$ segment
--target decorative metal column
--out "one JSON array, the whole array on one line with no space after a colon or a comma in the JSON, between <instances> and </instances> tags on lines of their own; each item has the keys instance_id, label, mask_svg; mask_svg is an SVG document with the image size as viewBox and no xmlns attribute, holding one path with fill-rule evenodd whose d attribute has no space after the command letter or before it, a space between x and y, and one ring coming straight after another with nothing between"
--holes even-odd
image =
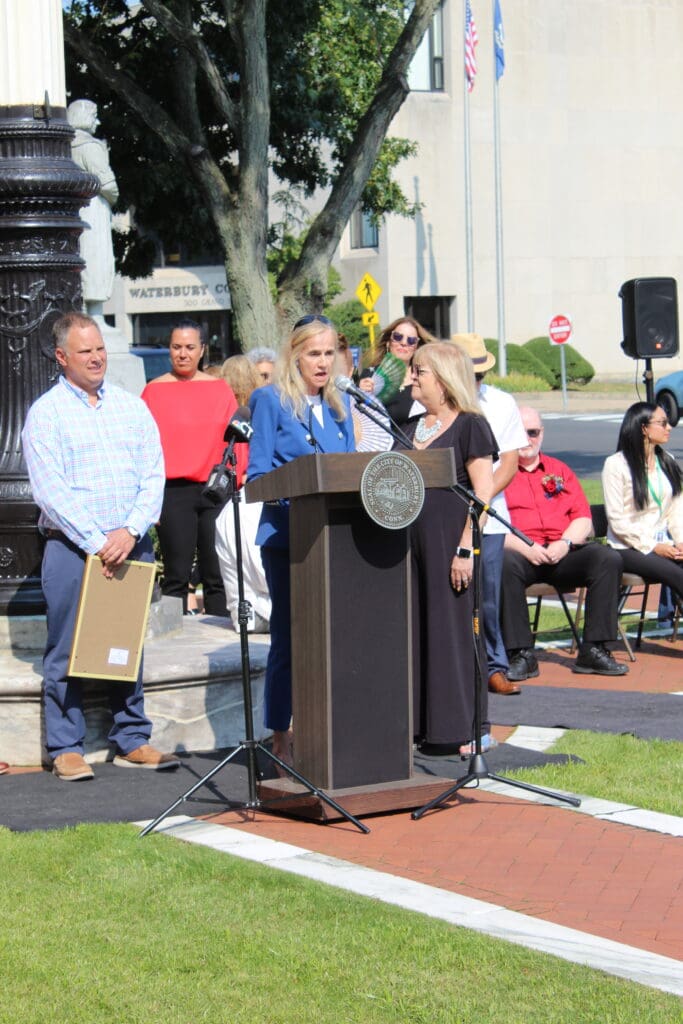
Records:
<instances>
[{"instance_id":1,"label":"decorative metal column","mask_svg":"<svg viewBox=\"0 0 683 1024\"><path fill-rule=\"evenodd\" d=\"M79 169L70 157L73 134L63 106L51 109L46 94L44 105L0 106L0 614L32 614L44 611L40 581L41 543L36 528L38 511L33 504L21 449L21 431L28 408L34 400L54 383L58 374L51 335L52 324L62 312L82 308L79 238L83 225L78 210L99 190L98 178Z\"/></svg>"}]
</instances>

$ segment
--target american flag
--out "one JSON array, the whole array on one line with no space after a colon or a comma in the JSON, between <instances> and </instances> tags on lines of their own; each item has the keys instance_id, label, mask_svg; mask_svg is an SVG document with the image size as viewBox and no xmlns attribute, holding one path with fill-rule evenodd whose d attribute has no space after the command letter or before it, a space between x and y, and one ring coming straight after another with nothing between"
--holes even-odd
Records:
<instances>
[{"instance_id":1,"label":"american flag","mask_svg":"<svg viewBox=\"0 0 683 1024\"><path fill-rule=\"evenodd\" d=\"M472 14L470 0L466 0L465 27L465 71L468 91L471 92L474 86L474 81L477 71L475 52L475 48L478 43L478 36L476 26Z\"/></svg>"}]
</instances>

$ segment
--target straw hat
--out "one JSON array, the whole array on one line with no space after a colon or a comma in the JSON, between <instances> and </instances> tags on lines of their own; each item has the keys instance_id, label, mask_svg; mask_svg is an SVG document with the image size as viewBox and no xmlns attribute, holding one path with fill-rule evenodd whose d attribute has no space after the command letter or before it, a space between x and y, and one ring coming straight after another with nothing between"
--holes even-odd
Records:
<instances>
[{"instance_id":1,"label":"straw hat","mask_svg":"<svg viewBox=\"0 0 683 1024\"><path fill-rule=\"evenodd\" d=\"M483 337L476 333L467 333L463 334L452 334L451 339L454 343L460 346L470 357L474 365L474 369L476 373L483 373L491 369L496 364L496 357L487 351Z\"/></svg>"}]
</instances>

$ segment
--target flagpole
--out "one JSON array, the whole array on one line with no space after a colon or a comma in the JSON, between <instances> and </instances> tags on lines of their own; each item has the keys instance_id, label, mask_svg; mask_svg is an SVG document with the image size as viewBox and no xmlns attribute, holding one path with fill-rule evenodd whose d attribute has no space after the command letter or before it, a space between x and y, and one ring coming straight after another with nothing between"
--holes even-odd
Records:
<instances>
[{"instance_id":1,"label":"flagpole","mask_svg":"<svg viewBox=\"0 0 683 1024\"><path fill-rule=\"evenodd\" d=\"M470 139L470 121L469 94L466 78L464 84L464 148L465 206L466 258L467 292L467 331L471 333L474 329L474 284L473 261L473 240L471 176Z\"/></svg>"},{"instance_id":2,"label":"flagpole","mask_svg":"<svg viewBox=\"0 0 683 1024\"><path fill-rule=\"evenodd\" d=\"M471 169L470 140L470 115L469 96L471 89L466 70L463 78L464 100L464 160L466 259L467 305L467 332L474 332L474 286L473 253L472 200ZM463 0L463 8L466 33L468 24L468 0Z\"/></svg>"},{"instance_id":3,"label":"flagpole","mask_svg":"<svg viewBox=\"0 0 683 1024\"><path fill-rule=\"evenodd\" d=\"M501 376L507 376L505 305L503 226L502 189L499 100L499 82L498 63L495 33L499 10L497 0L492 0L493 18L493 45L494 97L493 109L494 113L494 166L495 188L496 242L497 315L499 348L498 353L498 371Z\"/></svg>"}]
</instances>

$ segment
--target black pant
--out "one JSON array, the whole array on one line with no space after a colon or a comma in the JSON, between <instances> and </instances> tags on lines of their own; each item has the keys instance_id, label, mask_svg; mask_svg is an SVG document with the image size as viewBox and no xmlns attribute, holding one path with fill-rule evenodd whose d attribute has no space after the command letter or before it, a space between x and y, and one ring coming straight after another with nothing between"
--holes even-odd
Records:
<instances>
[{"instance_id":1,"label":"black pant","mask_svg":"<svg viewBox=\"0 0 683 1024\"><path fill-rule=\"evenodd\" d=\"M660 583L670 586L676 600L683 603L683 563L660 556L652 552L644 554L634 549L628 548L626 549L616 549L621 557L624 571L640 575L647 583Z\"/></svg>"},{"instance_id":2,"label":"black pant","mask_svg":"<svg viewBox=\"0 0 683 1024\"><path fill-rule=\"evenodd\" d=\"M549 583L562 592L586 586L586 599L583 638L586 643L604 643L617 638L617 611L622 562L617 551L607 546L595 543L588 543L570 551L555 565L533 565L521 553L506 549L504 555L502 587L501 616L504 643L507 651L532 647L533 641L525 592L527 587L535 583Z\"/></svg>"},{"instance_id":3,"label":"black pant","mask_svg":"<svg viewBox=\"0 0 683 1024\"><path fill-rule=\"evenodd\" d=\"M197 550L199 571L203 587L204 609L209 614L227 617L226 599L215 544L215 523L221 508L202 496L203 483L180 479L167 481L158 532L164 566L162 589L163 594L182 598L186 611L188 588L195 554Z\"/></svg>"}]
</instances>

